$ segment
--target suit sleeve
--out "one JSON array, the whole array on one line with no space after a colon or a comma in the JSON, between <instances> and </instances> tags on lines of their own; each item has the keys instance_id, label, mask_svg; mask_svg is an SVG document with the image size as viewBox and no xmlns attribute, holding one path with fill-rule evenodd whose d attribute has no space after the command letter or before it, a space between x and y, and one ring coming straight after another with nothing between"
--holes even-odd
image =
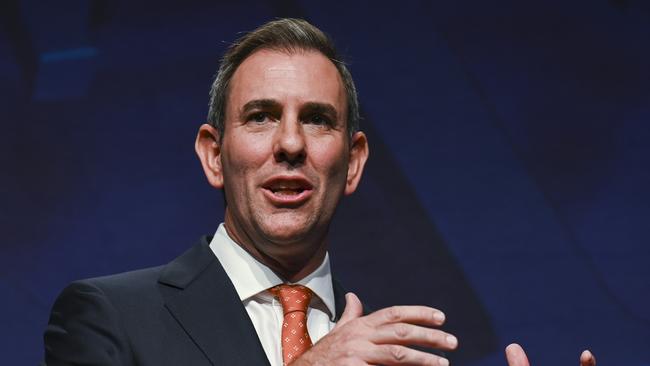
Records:
<instances>
[{"instance_id":1,"label":"suit sleeve","mask_svg":"<svg viewBox=\"0 0 650 366\"><path fill-rule=\"evenodd\" d=\"M74 282L64 289L55 302L50 317L44 336L45 352L45 363L49 366L88 365L131 365L129 344L121 322L120 314L100 288L87 281Z\"/></svg>"}]
</instances>

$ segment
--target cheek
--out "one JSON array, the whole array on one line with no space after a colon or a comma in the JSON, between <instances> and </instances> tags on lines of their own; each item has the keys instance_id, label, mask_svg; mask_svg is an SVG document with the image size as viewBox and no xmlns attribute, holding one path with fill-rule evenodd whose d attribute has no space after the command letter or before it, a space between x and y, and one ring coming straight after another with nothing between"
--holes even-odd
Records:
<instances>
[{"instance_id":1,"label":"cheek","mask_svg":"<svg viewBox=\"0 0 650 366\"><path fill-rule=\"evenodd\" d=\"M229 158L229 162L233 165L244 167L251 166L257 166L262 163L268 158L270 151L269 138L261 134L257 135L243 133L233 137L224 147L226 150Z\"/></svg>"},{"instance_id":2,"label":"cheek","mask_svg":"<svg viewBox=\"0 0 650 366\"><path fill-rule=\"evenodd\" d=\"M228 146L224 145L224 150L228 152L223 154L223 167L227 177L231 184L235 184L241 186L252 180L250 176L260 169L268 157L267 148L259 144L249 141L239 141L236 143L229 144Z\"/></svg>"},{"instance_id":3,"label":"cheek","mask_svg":"<svg viewBox=\"0 0 650 366\"><path fill-rule=\"evenodd\" d=\"M344 180L347 175L348 157L345 147L338 144L324 144L316 144L314 149L312 150L311 154L315 166L318 171L326 175L327 178L335 180L339 179Z\"/></svg>"}]
</instances>

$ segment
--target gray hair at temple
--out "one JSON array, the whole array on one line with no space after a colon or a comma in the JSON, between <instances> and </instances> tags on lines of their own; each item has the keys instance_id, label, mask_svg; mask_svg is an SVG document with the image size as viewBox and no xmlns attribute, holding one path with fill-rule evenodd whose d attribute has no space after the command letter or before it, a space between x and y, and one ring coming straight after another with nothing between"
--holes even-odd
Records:
<instances>
[{"instance_id":1,"label":"gray hair at temple","mask_svg":"<svg viewBox=\"0 0 650 366\"><path fill-rule=\"evenodd\" d=\"M208 123L217 129L221 139L225 132L225 114L230 80L239 66L245 59L258 50L266 49L279 50L291 53L298 51L319 51L335 65L342 79L346 94L347 104L347 131L350 138L359 128L359 109L356 90L352 77L346 66L339 58L333 43L330 38L319 29L302 19L285 18L271 21L250 32L241 37L229 46L221 61L219 69L211 88L208 118Z\"/></svg>"}]
</instances>

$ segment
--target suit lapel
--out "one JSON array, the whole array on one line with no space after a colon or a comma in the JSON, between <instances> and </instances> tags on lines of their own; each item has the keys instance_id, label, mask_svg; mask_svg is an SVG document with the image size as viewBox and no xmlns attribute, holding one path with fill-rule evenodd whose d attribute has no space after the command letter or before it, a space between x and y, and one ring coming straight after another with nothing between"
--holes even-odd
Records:
<instances>
[{"instance_id":1,"label":"suit lapel","mask_svg":"<svg viewBox=\"0 0 650 366\"><path fill-rule=\"evenodd\" d=\"M348 291L335 279L333 279L333 288L335 300L335 308L336 313L334 321L338 322L345 308L346 304L345 295ZM368 315L373 311L366 306L366 305L362 303L363 307L363 315Z\"/></svg>"},{"instance_id":2,"label":"suit lapel","mask_svg":"<svg viewBox=\"0 0 650 366\"><path fill-rule=\"evenodd\" d=\"M334 322L338 322L342 314L346 304L345 296L346 292L345 290L335 278L332 281L334 295L335 305L335 310L336 312Z\"/></svg>"},{"instance_id":3,"label":"suit lapel","mask_svg":"<svg viewBox=\"0 0 650 366\"><path fill-rule=\"evenodd\" d=\"M270 365L253 325L230 280L209 247L209 240L205 236L202 241L166 266L159 280L161 292L165 300L165 305L172 315L179 323L188 335L207 357L213 365Z\"/></svg>"}]
</instances>

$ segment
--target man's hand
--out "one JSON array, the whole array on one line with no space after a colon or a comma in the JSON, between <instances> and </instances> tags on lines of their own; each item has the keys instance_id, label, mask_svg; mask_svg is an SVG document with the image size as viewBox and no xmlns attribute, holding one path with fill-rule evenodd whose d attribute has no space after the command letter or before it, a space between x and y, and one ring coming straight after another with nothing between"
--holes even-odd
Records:
<instances>
[{"instance_id":1,"label":"man's hand","mask_svg":"<svg viewBox=\"0 0 650 366\"><path fill-rule=\"evenodd\" d=\"M319 341L308 351L295 361L291 366L369 365L421 365L446 366L450 363L443 357L412 349L406 346L414 345L452 351L457 345L457 339L453 335L429 327L442 325L445 319L444 314L438 310L423 306L398 306L382 309L366 316L362 316L362 304L356 295L349 292L346 296L346 306L341 318L333 330Z\"/></svg>"},{"instance_id":2,"label":"man's hand","mask_svg":"<svg viewBox=\"0 0 650 366\"><path fill-rule=\"evenodd\" d=\"M509 366L530 366L529 362L525 353L521 346L515 343L514 343L507 346L505 350L506 356L507 361ZM595 358L591 352L587 350L582 352L580 359L580 366L596 366L596 362Z\"/></svg>"}]
</instances>

